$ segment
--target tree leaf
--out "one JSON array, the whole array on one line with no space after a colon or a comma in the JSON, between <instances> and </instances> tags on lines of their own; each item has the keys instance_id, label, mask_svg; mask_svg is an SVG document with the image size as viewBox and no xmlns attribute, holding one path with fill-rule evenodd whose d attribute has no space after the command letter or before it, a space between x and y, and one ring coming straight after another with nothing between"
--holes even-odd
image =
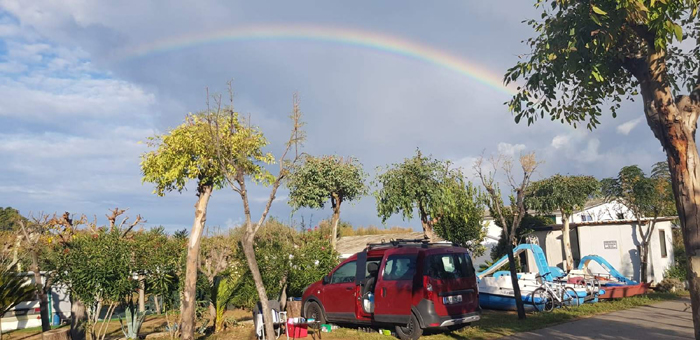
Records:
<instances>
[{"instance_id":1,"label":"tree leaf","mask_svg":"<svg viewBox=\"0 0 700 340\"><path fill-rule=\"evenodd\" d=\"M600 15L607 15L607 12L604 11L595 5L590 5L592 6L592 10L596 13Z\"/></svg>"}]
</instances>

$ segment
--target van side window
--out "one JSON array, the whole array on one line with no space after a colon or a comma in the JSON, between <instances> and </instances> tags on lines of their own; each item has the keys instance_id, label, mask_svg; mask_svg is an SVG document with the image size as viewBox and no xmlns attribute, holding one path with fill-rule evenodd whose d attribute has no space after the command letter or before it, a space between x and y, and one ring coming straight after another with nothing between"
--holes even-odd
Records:
<instances>
[{"instance_id":1,"label":"van side window","mask_svg":"<svg viewBox=\"0 0 700 340\"><path fill-rule=\"evenodd\" d=\"M357 262L353 261L347 263L343 265L334 272L331 279L331 284L344 283L349 283L355 281L356 269Z\"/></svg>"},{"instance_id":2,"label":"van side window","mask_svg":"<svg viewBox=\"0 0 700 340\"><path fill-rule=\"evenodd\" d=\"M414 276L416 268L416 254L410 255L392 255L388 257L383 272L382 279L387 281L406 280L412 280Z\"/></svg>"},{"instance_id":3,"label":"van side window","mask_svg":"<svg viewBox=\"0 0 700 340\"><path fill-rule=\"evenodd\" d=\"M465 253L450 253L446 254L436 254L428 256L426 260L425 274L436 279L451 279L464 278L473 276L475 272L469 255Z\"/></svg>"}]
</instances>

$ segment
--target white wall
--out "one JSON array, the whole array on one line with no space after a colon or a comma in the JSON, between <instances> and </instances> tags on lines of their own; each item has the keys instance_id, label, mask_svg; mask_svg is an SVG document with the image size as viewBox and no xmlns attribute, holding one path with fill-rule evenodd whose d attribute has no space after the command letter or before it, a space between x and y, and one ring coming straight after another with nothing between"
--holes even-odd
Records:
<instances>
[{"instance_id":1,"label":"white wall","mask_svg":"<svg viewBox=\"0 0 700 340\"><path fill-rule=\"evenodd\" d=\"M629 224L589 226L580 226L578 232L581 239L580 246L581 257L587 255L598 255L603 257L614 267L624 275L640 282L640 260L637 245L641 244L641 237L635 223ZM657 222L656 227L651 237L649 248L648 281L657 283L663 280L664 271L673 264L672 230L670 221ZM661 247L659 237L659 230L664 230L667 255L664 259L661 255ZM605 241L617 241L617 249L605 249ZM596 264L592 264L589 268L594 272L606 272ZM647 225L641 227L646 231Z\"/></svg>"}]
</instances>

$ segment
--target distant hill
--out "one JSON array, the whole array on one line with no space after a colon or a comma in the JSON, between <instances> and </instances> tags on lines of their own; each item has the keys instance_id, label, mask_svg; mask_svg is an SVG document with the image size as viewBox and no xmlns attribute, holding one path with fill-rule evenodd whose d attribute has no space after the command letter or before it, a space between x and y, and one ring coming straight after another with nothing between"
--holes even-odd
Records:
<instances>
[{"instance_id":1,"label":"distant hill","mask_svg":"<svg viewBox=\"0 0 700 340\"><path fill-rule=\"evenodd\" d=\"M0 231L11 231L16 230L20 227L18 222L20 218L24 221L29 221L19 213L19 211L11 207L5 207L7 208L0 207Z\"/></svg>"}]
</instances>

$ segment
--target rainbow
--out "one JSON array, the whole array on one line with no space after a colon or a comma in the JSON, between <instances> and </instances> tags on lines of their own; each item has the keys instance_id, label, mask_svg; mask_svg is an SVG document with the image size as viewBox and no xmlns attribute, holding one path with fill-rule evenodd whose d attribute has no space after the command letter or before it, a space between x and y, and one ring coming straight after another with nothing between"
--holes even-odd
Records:
<instances>
[{"instance_id":1,"label":"rainbow","mask_svg":"<svg viewBox=\"0 0 700 340\"><path fill-rule=\"evenodd\" d=\"M214 32L184 35L145 44L121 51L114 56L114 61L121 62L133 59L190 48L208 44L243 41L286 40L294 40L343 44L360 47L413 59L441 67L467 77L498 91L511 95L517 93L514 88L504 86L501 75L494 73L479 65L441 50L398 37L354 29L307 25L264 25L260 26L243 26Z\"/></svg>"}]
</instances>

